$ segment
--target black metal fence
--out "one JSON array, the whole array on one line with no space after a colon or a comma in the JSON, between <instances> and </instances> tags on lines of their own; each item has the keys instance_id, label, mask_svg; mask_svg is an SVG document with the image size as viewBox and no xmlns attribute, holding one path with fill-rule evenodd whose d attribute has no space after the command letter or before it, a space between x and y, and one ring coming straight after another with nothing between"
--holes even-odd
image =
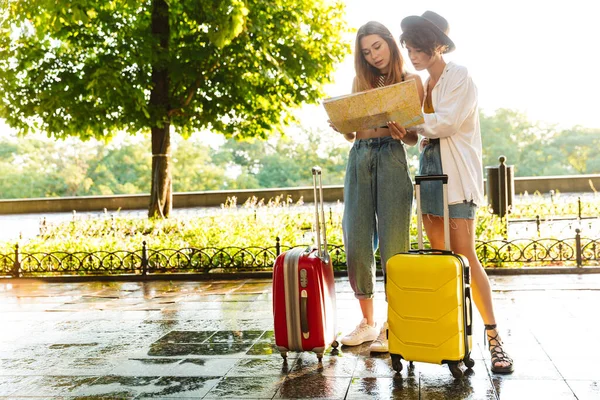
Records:
<instances>
[{"instance_id":1,"label":"black metal fence","mask_svg":"<svg viewBox=\"0 0 600 400\"><path fill-rule=\"evenodd\" d=\"M277 256L292 247L281 245L278 237L273 247L244 247L161 249L149 249L144 241L139 250L121 251L27 253L21 251L17 244L13 252L8 254L0 254L0 275L10 277L61 276L72 275L98 275L188 273L208 273L270 271ZM588 264L597 264L600 259L600 238L594 239L582 238L577 228L575 237L567 239L528 239L477 241L476 250L483 265L487 267L562 266L582 267ZM343 245L329 244L328 248L334 268L338 270L346 270L346 257Z\"/></svg>"}]
</instances>

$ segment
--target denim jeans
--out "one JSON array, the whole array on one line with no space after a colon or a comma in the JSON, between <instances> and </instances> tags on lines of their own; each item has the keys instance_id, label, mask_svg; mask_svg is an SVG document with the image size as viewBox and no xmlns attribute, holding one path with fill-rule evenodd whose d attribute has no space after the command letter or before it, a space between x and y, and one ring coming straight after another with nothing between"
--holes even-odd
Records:
<instances>
[{"instance_id":1,"label":"denim jeans","mask_svg":"<svg viewBox=\"0 0 600 400\"><path fill-rule=\"evenodd\" d=\"M421 183L420 193L421 195L421 213L436 216L443 216L443 192L442 183L438 181L426 181ZM419 175L439 175L443 173L439 142L431 142L425 146L420 156L419 171ZM469 202L465 200L463 203L449 205L449 217L452 219L458 218L463 219L474 219L477 211L477 205L471 201Z\"/></svg>"},{"instance_id":2,"label":"denim jeans","mask_svg":"<svg viewBox=\"0 0 600 400\"><path fill-rule=\"evenodd\" d=\"M409 250L409 232L413 195L413 187L407 168L406 153L402 142L389 137L356 140L350 152L345 176L344 197L343 236L347 259L349 281L356 297L360 299L368 299L373 297L374 293L376 267L374 253L379 246L382 267L384 274L387 260L395 254Z\"/></svg>"}]
</instances>

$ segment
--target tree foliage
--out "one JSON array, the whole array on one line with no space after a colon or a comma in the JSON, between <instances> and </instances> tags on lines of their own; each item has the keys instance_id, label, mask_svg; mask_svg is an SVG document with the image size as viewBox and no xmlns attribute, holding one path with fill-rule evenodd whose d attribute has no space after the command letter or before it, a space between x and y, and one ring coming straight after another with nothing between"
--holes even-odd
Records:
<instances>
[{"instance_id":1,"label":"tree foliage","mask_svg":"<svg viewBox=\"0 0 600 400\"><path fill-rule=\"evenodd\" d=\"M0 26L0 84L2 103L0 116L24 134L34 127L54 137L70 136L104 138L119 130L144 131L168 119L183 136L206 128L229 135L266 137L274 126L291 120L290 109L304 103L312 103L323 97L322 85L329 82L335 64L347 54L348 46L340 37L345 32L342 3L319 0L246 0L191 0L169 1L170 46L167 54L156 54L156 39L150 32L152 1L93 1L59 2L43 0L9 1L7 15ZM149 98L152 88L151 67L163 63L170 72L169 110L166 115L150 107Z\"/></svg>"},{"instance_id":2,"label":"tree foliage","mask_svg":"<svg viewBox=\"0 0 600 400\"><path fill-rule=\"evenodd\" d=\"M338 0L137 0L71 1L8 1L0 20L0 117L23 134L33 131L42 131L55 138L69 137L108 139L121 129L131 133L152 131L152 194L157 202L167 202L170 195L170 125L185 138L205 128L232 137L268 137L273 130L293 120L291 110L304 103L313 103L323 97L323 85L330 82L334 66L349 52L349 45L341 39L345 32L343 3Z\"/></svg>"}]
</instances>

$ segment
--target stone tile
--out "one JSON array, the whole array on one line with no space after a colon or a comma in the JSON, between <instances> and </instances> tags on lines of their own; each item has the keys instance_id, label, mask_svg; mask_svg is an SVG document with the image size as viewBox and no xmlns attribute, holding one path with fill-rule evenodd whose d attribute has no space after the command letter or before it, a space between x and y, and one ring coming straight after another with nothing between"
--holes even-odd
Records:
<instances>
[{"instance_id":1,"label":"stone tile","mask_svg":"<svg viewBox=\"0 0 600 400\"><path fill-rule=\"evenodd\" d=\"M215 331L172 331L167 334L159 339L156 343L201 343L205 342L208 338L215 334Z\"/></svg>"},{"instance_id":2,"label":"stone tile","mask_svg":"<svg viewBox=\"0 0 600 400\"><path fill-rule=\"evenodd\" d=\"M163 398L167 397L176 398L186 397L191 398L201 398L219 381L220 377L174 377L170 376L152 377L133 377L111 376L99 377L93 384L81 388L73 394L80 397L123 398Z\"/></svg>"},{"instance_id":3,"label":"stone tile","mask_svg":"<svg viewBox=\"0 0 600 400\"><path fill-rule=\"evenodd\" d=\"M254 343L257 339L261 337L264 332L263 330L242 330L238 331L221 331L217 332L208 339L206 343L234 343L241 344Z\"/></svg>"},{"instance_id":4,"label":"stone tile","mask_svg":"<svg viewBox=\"0 0 600 400\"><path fill-rule=\"evenodd\" d=\"M20 387L10 395L17 396L35 396L39 397L62 396L69 396L73 395L83 388L93 384L98 378L97 376L91 377L87 376L83 377L79 376L52 376L50 375L46 376L32 377L27 386Z\"/></svg>"},{"instance_id":5,"label":"stone tile","mask_svg":"<svg viewBox=\"0 0 600 400\"><path fill-rule=\"evenodd\" d=\"M569 380L577 380L600 381L600 368L597 363L599 359L595 356L585 357L581 354L577 357L557 357L552 360L564 379Z\"/></svg>"},{"instance_id":6,"label":"stone tile","mask_svg":"<svg viewBox=\"0 0 600 400\"><path fill-rule=\"evenodd\" d=\"M42 357L38 358L16 358L0 359L0 376L5 375L20 375L27 376L38 375L52 372L55 367L59 364L60 359Z\"/></svg>"},{"instance_id":7,"label":"stone tile","mask_svg":"<svg viewBox=\"0 0 600 400\"><path fill-rule=\"evenodd\" d=\"M286 376L292 369L296 360L295 359L291 359L286 362L281 358L264 358L244 358L237 361L233 368L232 367L226 375L228 377L275 376Z\"/></svg>"},{"instance_id":8,"label":"stone tile","mask_svg":"<svg viewBox=\"0 0 600 400\"><path fill-rule=\"evenodd\" d=\"M514 372L511 374L494 374L494 377L499 380L560 380L562 378L555 364L549 360L536 360L521 359L517 360L514 360ZM486 359L486 364L489 370L491 366L491 361Z\"/></svg>"},{"instance_id":9,"label":"stone tile","mask_svg":"<svg viewBox=\"0 0 600 400\"><path fill-rule=\"evenodd\" d=\"M51 372L55 375L86 376L96 376L109 375L122 363L123 359L107 358L77 358L73 359L64 359L56 366L52 368ZM38 373L43 372L38 370Z\"/></svg>"},{"instance_id":10,"label":"stone tile","mask_svg":"<svg viewBox=\"0 0 600 400\"><path fill-rule=\"evenodd\" d=\"M145 390L136 397L136 399L145 398L158 398L163 399L186 398L193 398L195 399L202 398L219 382L219 378L195 377L175 377L168 376L159 378L153 382L153 386L150 390Z\"/></svg>"},{"instance_id":11,"label":"stone tile","mask_svg":"<svg viewBox=\"0 0 600 400\"><path fill-rule=\"evenodd\" d=\"M272 399L275 394L281 385L284 378L282 377L258 376L260 377L225 377L216 384L208 393L204 398L205 399Z\"/></svg>"},{"instance_id":12,"label":"stone tile","mask_svg":"<svg viewBox=\"0 0 600 400\"><path fill-rule=\"evenodd\" d=\"M18 392L23 391L30 387L32 381L36 381L36 378L21 376L8 375L10 376L0 376L0 396L8 396Z\"/></svg>"},{"instance_id":13,"label":"stone tile","mask_svg":"<svg viewBox=\"0 0 600 400\"><path fill-rule=\"evenodd\" d=\"M148 350L150 346L134 343L122 343L118 340L112 341L114 342L105 343L93 348L87 353L85 357L92 358L97 358L101 357L106 358L119 358L138 357L142 357L148 354Z\"/></svg>"},{"instance_id":14,"label":"stone tile","mask_svg":"<svg viewBox=\"0 0 600 400\"><path fill-rule=\"evenodd\" d=\"M158 342L152 344L147 354L148 356L161 357L179 357L193 354L200 355L206 355L203 353L208 353L208 355L214 354L207 347L200 344L190 343L164 343Z\"/></svg>"},{"instance_id":15,"label":"stone tile","mask_svg":"<svg viewBox=\"0 0 600 400\"><path fill-rule=\"evenodd\" d=\"M420 398L424 400L438 399L449 400L464 400L496 399L495 389L489 379L474 379L472 375L468 374L461 379L455 379L448 373L448 375L431 376L431 375L426 376L420 375Z\"/></svg>"},{"instance_id":16,"label":"stone tile","mask_svg":"<svg viewBox=\"0 0 600 400\"><path fill-rule=\"evenodd\" d=\"M595 400L600 399L600 380L595 381L577 380L567 380L567 383L576 396L578 400Z\"/></svg>"},{"instance_id":17,"label":"stone tile","mask_svg":"<svg viewBox=\"0 0 600 400\"><path fill-rule=\"evenodd\" d=\"M492 379L497 395L500 400L529 400L533 399L556 400L576 400L576 397L565 381L561 380L526 380L512 379L501 380L494 377Z\"/></svg>"},{"instance_id":18,"label":"stone tile","mask_svg":"<svg viewBox=\"0 0 600 400\"><path fill-rule=\"evenodd\" d=\"M149 358L125 359L119 360L119 362L111 372L112 375L127 376L136 376L140 377L149 376L160 376L167 373L170 375L179 375L173 372L182 360L175 358L160 358Z\"/></svg>"},{"instance_id":19,"label":"stone tile","mask_svg":"<svg viewBox=\"0 0 600 400\"><path fill-rule=\"evenodd\" d=\"M372 357L360 357L356 359L356 366L352 377L365 378L392 378L396 376L396 371L393 370L389 354L385 354L381 355L375 355ZM402 375L406 376L408 369L403 367Z\"/></svg>"},{"instance_id":20,"label":"stone tile","mask_svg":"<svg viewBox=\"0 0 600 400\"><path fill-rule=\"evenodd\" d=\"M252 344L228 343L204 343L206 344L192 345L184 345L186 346L190 346L190 351L186 354L198 356L224 356L241 357L251 348Z\"/></svg>"},{"instance_id":21,"label":"stone tile","mask_svg":"<svg viewBox=\"0 0 600 400\"><path fill-rule=\"evenodd\" d=\"M318 362L317 356L313 353L309 352L304 352L299 354L298 358L295 363L289 375L316 375L328 377L352 377L354 371L357 363L357 359L353 357L324 356L322 362Z\"/></svg>"},{"instance_id":22,"label":"stone tile","mask_svg":"<svg viewBox=\"0 0 600 400\"><path fill-rule=\"evenodd\" d=\"M227 398L400 398L436 398L494 398L497 390L501 398L574 398L574 392L581 398L598 398L597 360L600 356L600 348L590 345L596 337L600 321L589 320L590 309L583 305L599 303L600 293L596 290L581 290L600 282L600 276L560 276L531 278L526 277L503 277L496 284L494 293L497 319L507 350L515 360L515 373L507 376L489 375L489 353L483 339L483 322L475 312L472 356L477 365L461 380L454 380L446 366L417 363L411 370L405 366L399 375L392 370L389 355L370 355L369 344L327 351L321 364L312 352L290 352L285 362L274 344L270 279L208 282L89 282L68 284L48 283L17 283L8 291L0 292L4 309L0 309L3 328L0 332L0 396L28 397L33 393L44 398L100 397L107 398L200 398L206 395ZM358 305L346 278L337 278L339 331L351 330L361 318ZM383 281L378 278L375 299L378 322L382 322L387 308L383 298ZM78 311L35 311L39 308L72 308ZM28 311L6 311L16 305L27 307ZM572 337L575 330L578 338L565 344L565 338Z\"/></svg>"},{"instance_id":23,"label":"stone tile","mask_svg":"<svg viewBox=\"0 0 600 400\"><path fill-rule=\"evenodd\" d=\"M351 381L346 398L348 400L394 399L401 400L416 400L420 399L420 393L418 379L412 378L404 378L399 375L392 377L354 377Z\"/></svg>"},{"instance_id":24,"label":"stone tile","mask_svg":"<svg viewBox=\"0 0 600 400\"><path fill-rule=\"evenodd\" d=\"M422 381L431 382L436 384L443 383L451 383L455 380L448 367L446 364L439 365L437 364L424 363L414 362L414 374L418 375ZM476 360L473 369L466 369L463 364L460 367L464 374L464 379L468 378L469 381L480 380L484 380L489 381L488 368L484 362ZM405 368L402 370L406 369L407 364L404 364Z\"/></svg>"},{"instance_id":25,"label":"stone tile","mask_svg":"<svg viewBox=\"0 0 600 400\"><path fill-rule=\"evenodd\" d=\"M187 358L181 361L176 370L180 376L223 376L236 364L237 360L236 358L204 358L201 357L197 358ZM173 375L175 375L174 370Z\"/></svg>"},{"instance_id":26,"label":"stone tile","mask_svg":"<svg viewBox=\"0 0 600 400\"><path fill-rule=\"evenodd\" d=\"M277 358L281 360L281 353L277 346L273 343L267 342L268 343L262 342L258 342L254 344L250 348L246 353L246 355L262 356L273 355L277 356ZM288 352L286 357L291 357L292 352Z\"/></svg>"},{"instance_id":27,"label":"stone tile","mask_svg":"<svg viewBox=\"0 0 600 400\"><path fill-rule=\"evenodd\" d=\"M292 373L284 380L274 398L283 399L317 398L334 399L340 399L344 398L348 390L352 378L348 377L331 377L313 373L309 375L309 380L304 373L299 372L294 374Z\"/></svg>"}]
</instances>

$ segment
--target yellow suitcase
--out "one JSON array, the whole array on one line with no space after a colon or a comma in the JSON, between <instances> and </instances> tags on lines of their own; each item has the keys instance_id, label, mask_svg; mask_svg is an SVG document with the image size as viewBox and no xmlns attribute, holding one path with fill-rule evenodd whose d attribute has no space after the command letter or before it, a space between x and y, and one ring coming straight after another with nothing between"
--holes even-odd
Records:
<instances>
[{"instance_id":1,"label":"yellow suitcase","mask_svg":"<svg viewBox=\"0 0 600 400\"><path fill-rule=\"evenodd\" d=\"M470 358L471 346L471 319L472 311L470 289L470 276L468 259L449 250L449 218L447 198L447 175L439 176L417 176L415 180L418 220L418 249L395 255L388 260L386 271L386 289L388 304L388 332L389 350L392 360L392 366L397 373L403 369L401 360L443 364L448 364L450 370L455 378L460 378L463 374L459 364L463 363L468 368L472 368L475 362ZM421 181L441 180L443 184L444 206L445 250L423 249L420 191Z\"/></svg>"}]
</instances>

